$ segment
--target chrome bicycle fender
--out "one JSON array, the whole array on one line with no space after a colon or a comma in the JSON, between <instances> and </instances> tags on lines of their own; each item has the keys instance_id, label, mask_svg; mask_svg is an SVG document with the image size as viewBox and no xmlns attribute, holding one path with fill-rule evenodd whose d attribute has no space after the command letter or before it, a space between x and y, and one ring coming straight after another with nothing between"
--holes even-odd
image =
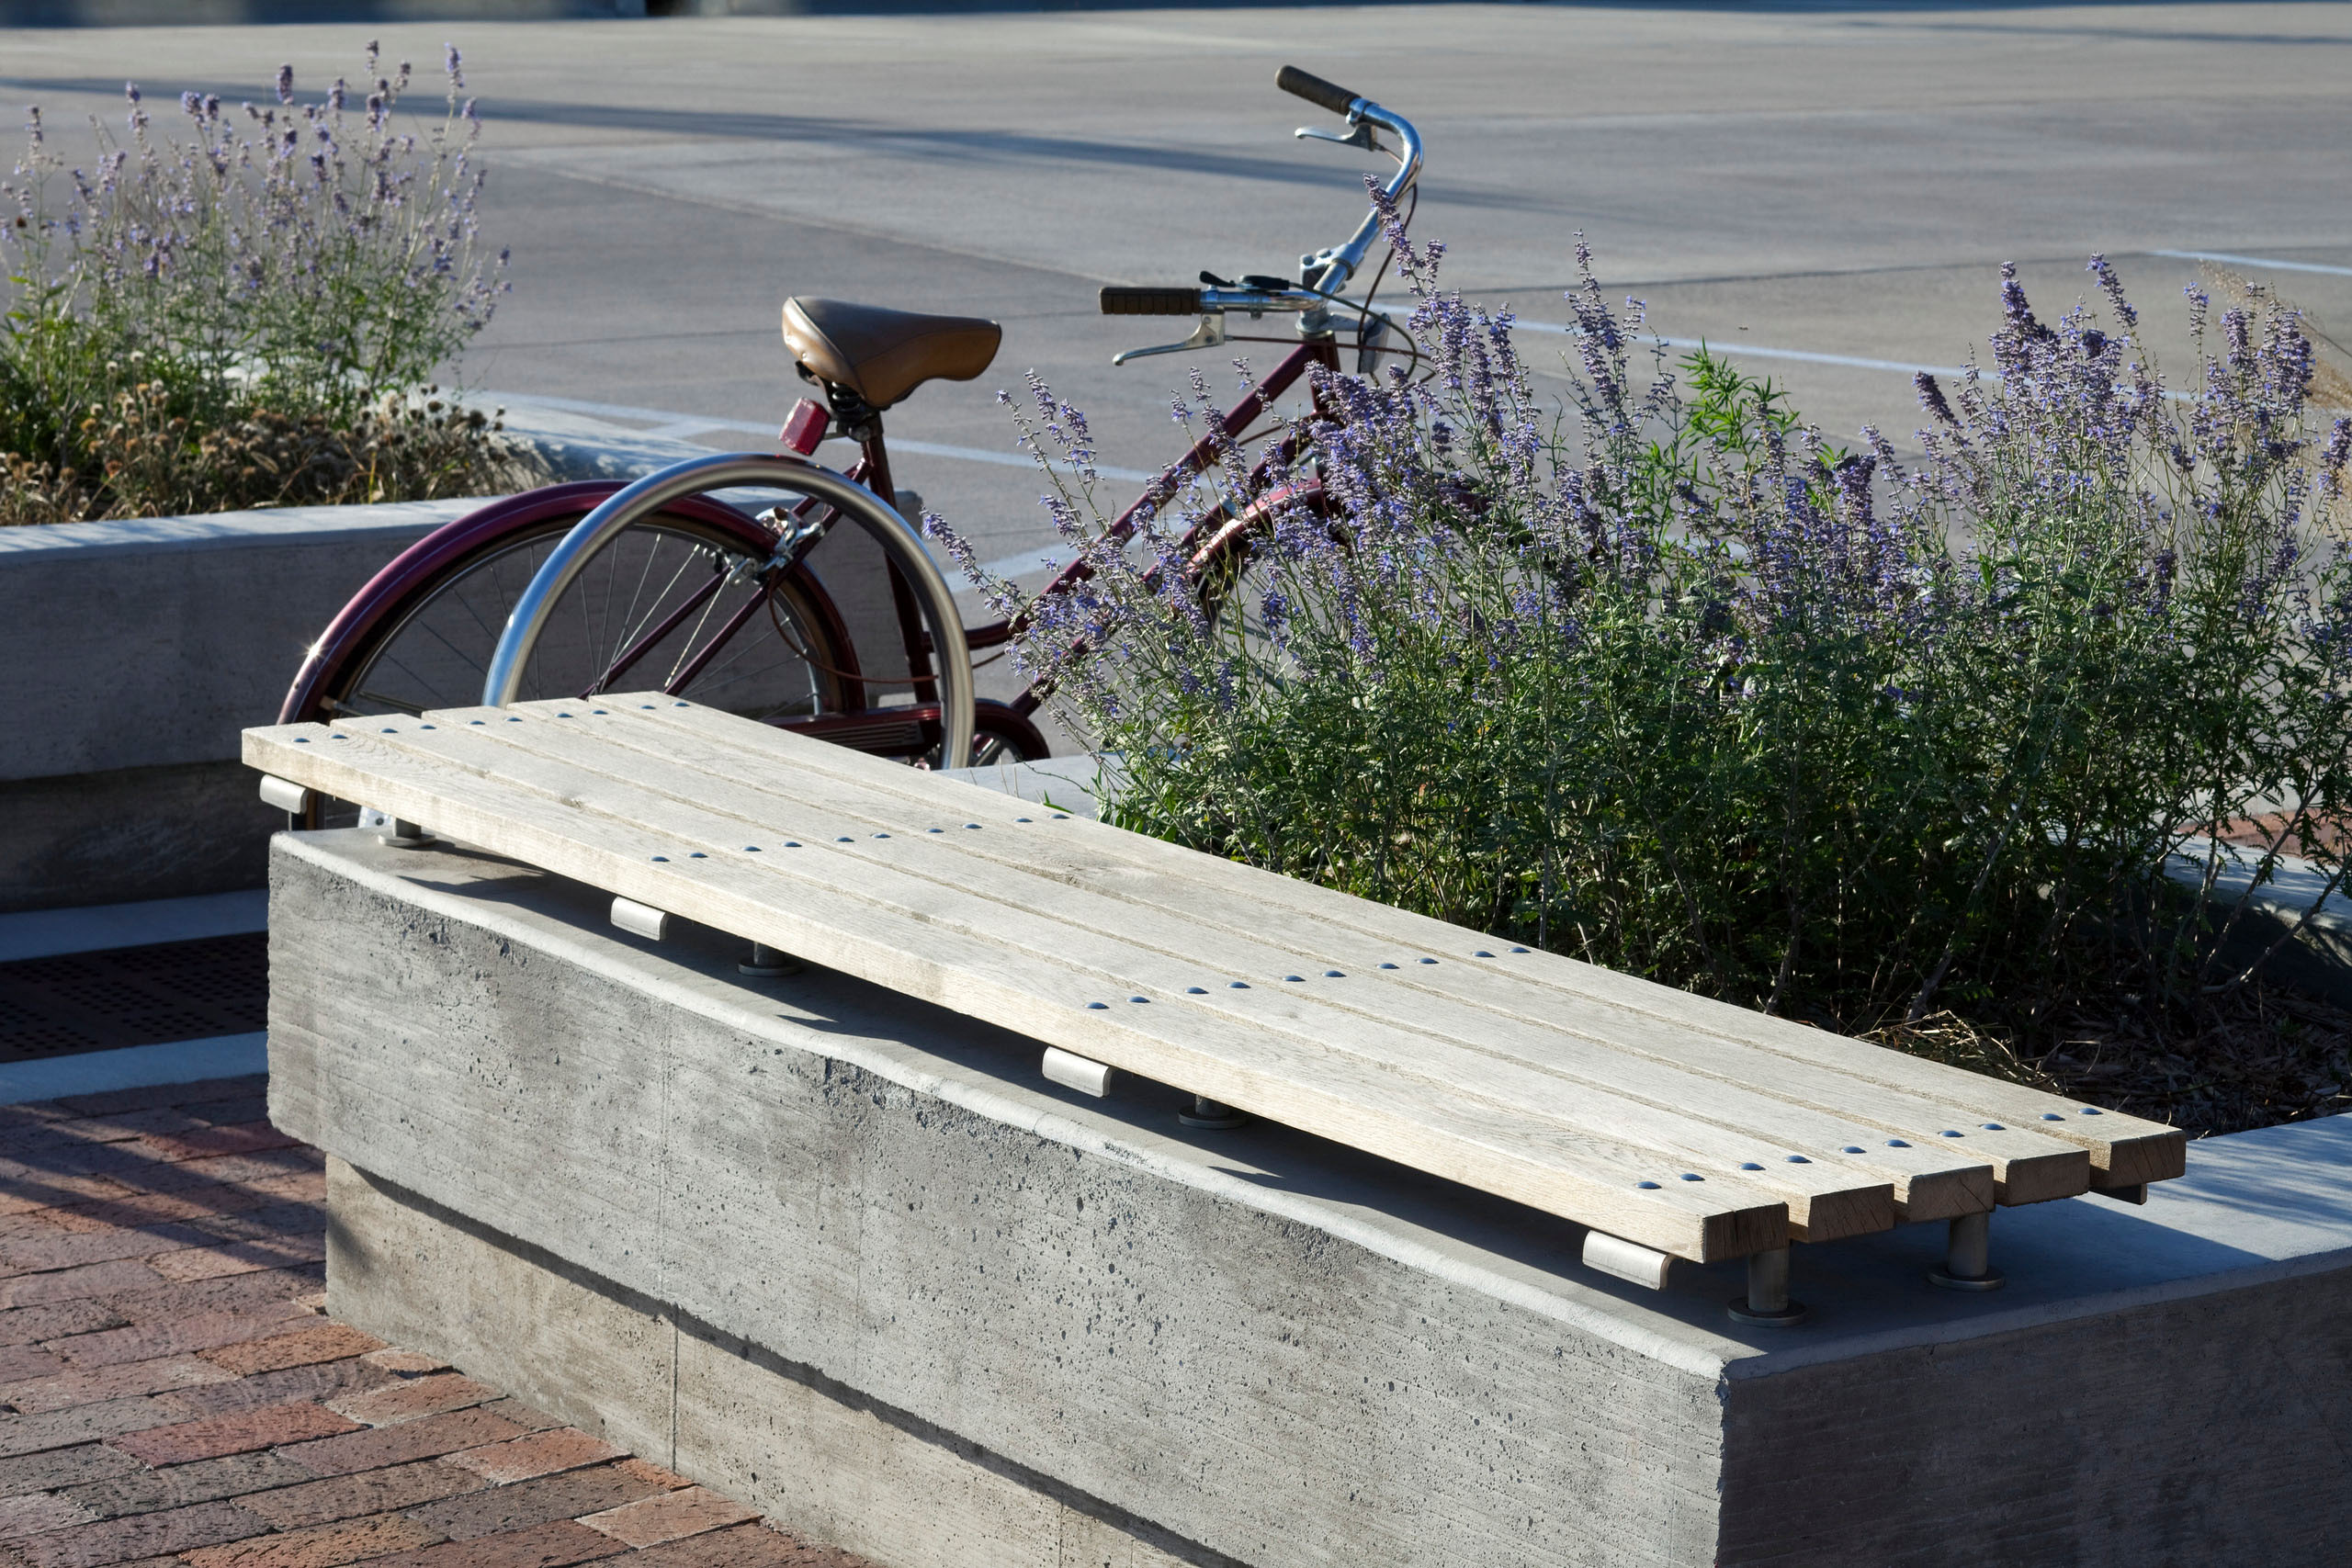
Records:
<instances>
[{"instance_id":1,"label":"chrome bicycle fender","mask_svg":"<svg viewBox=\"0 0 2352 1568\"><path fill-rule=\"evenodd\" d=\"M506 706L514 701L549 610L597 552L636 520L690 496L735 486L774 486L814 497L838 509L873 536L910 586L929 625L940 685L944 765L959 766L969 759L975 729L973 676L969 650L951 590L914 529L896 509L842 474L790 453L721 453L687 459L649 474L612 495L576 525L544 562L511 612L484 678L483 704Z\"/></svg>"}]
</instances>

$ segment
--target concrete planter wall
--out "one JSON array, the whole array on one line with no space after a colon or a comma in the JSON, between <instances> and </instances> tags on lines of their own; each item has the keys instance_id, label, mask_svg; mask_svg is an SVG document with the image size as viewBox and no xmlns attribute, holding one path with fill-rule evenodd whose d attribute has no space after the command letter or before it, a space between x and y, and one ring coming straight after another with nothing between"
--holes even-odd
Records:
<instances>
[{"instance_id":1,"label":"concrete planter wall","mask_svg":"<svg viewBox=\"0 0 2352 1568\"><path fill-rule=\"evenodd\" d=\"M272 722L308 646L375 572L417 538L483 503L476 500L294 508L0 530L0 912L159 898L262 886L267 836L285 820L256 799L253 776L237 761L242 728ZM604 429L558 413L507 429L534 446L557 479L631 478L707 449L683 442Z\"/></svg>"},{"instance_id":2,"label":"concrete planter wall","mask_svg":"<svg viewBox=\"0 0 2352 1568\"><path fill-rule=\"evenodd\" d=\"M366 506L296 508L187 517L0 529L0 667L6 682L5 745L0 745L0 911L153 898L258 886L265 878L266 837L285 820L256 799L252 774L236 761L242 728L272 721L305 649L343 605L391 556L480 502L453 501Z\"/></svg>"}]
</instances>

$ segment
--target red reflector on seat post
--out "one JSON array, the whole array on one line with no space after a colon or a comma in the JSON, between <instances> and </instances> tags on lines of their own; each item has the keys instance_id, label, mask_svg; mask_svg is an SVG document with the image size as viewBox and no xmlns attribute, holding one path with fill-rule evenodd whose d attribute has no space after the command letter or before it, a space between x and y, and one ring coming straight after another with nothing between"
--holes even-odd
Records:
<instances>
[{"instance_id":1,"label":"red reflector on seat post","mask_svg":"<svg viewBox=\"0 0 2352 1568\"><path fill-rule=\"evenodd\" d=\"M797 402L785 423L779 434L779 442L784 447L806 457L813 454L825 436L830 423L830 413L824 405L812 400L804 399Z\"/></svg>"}]
</instances>

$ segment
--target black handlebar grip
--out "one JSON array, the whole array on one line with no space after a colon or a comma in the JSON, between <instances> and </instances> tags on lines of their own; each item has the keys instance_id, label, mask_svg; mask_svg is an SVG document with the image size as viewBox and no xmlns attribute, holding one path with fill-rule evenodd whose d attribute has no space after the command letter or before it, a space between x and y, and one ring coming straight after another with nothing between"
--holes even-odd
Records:
<instances>
[{"instance_id":1,"label":"black handlebar grip","mask_svg":"<svg viewBox=\"0 0 2352 1568\"><path fill-rule=\"evenodd\" d=\"M1102 286L1100 292L1100 311L1106 315L1191 315L1201 310L1201 290L1196 288L1174 286Z\"/></svg>"},{"instance_id":2,"label":"black handlebar grip","mask_svg":"<svg viewBox=\"0 0 2352 1568\"><path fill-rule=\"evenodd\" d=\"M1280 89L1303 98L1337 115L1346 116L1351 105L1359 96L1347 89L1293 66L1284 65L1278 73L1276 85Z\"/></svg>"}]
</instances>

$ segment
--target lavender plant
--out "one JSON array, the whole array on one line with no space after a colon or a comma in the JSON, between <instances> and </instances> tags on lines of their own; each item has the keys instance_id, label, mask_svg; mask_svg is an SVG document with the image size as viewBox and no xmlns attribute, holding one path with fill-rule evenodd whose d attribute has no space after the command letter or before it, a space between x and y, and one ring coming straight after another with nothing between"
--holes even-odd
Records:
<instances>
[{"instance_id":1,"label":"lavender plant","mask_svg":"<svg viewBox=\"0 0 2352 1568\"><path fill-rule=\"evenodd\" d=\"M97 155L85 169L52 151L38 108L30 111L26 153L1 191L14 209L0 233L10 292L0 340L0 465L15 520L168 510L198 496L235 503L464 491L482 485L506 460L483 421L411 408L411 399L492 317L507 256L488 254L478 230L480 123L454 47L445 56L446 100L440 122L421 132L404 126L399 107L413 74L406 63L385 74L370 43L361 88L338 80L315 102L298 102L291 68L278 69L274 103L226 107L217 96L183 94L175 124L157 122L133 84L122 133L93 121ZM260 448L285 448L287 431L326 435L319 461L283 466L245 460Z\"/></svg>"},{"instance_id":2,"label":"lavender plant","mask_svg":"<svg viewBox=\"0 0 2352 1568\"><path fill-rule=\"evenodd\" d=\"M1156 491L1124 547L1102 521L1085 421L1039 384L1017 418L1053 483L1046 505L1089 576L1035 606L982 577L1002 610L1025 613L1014 657L1055 688L1068 721L1125 759L1122 821L1196 847L1741 1002L1860 1031L1967 1009L2029 1031L2094 977L2190 1001L2245 983L2230 913L2177 895L2163 874L2168 855L2215 866L2214 839L2255 835L2267 870L2290 846L2319 861L2339 886L2352 772L2352 572L2336 514L2352 426L2315 434L2303 418L2311 355L2293 316L2252 297L2215 314L2199 297L2200 384L2172 400L2132 335L2138 321L2111 268L2093 260L2111 322L2081 307L2045 325L2007 273L1990 367L1950 390L1923 378L1926 463L1911 473L1874 429L1843 451L1801 423L1774 390L1702 350L1677 366L1641 345L1643 306L1609 304L1579 244L1574 398L1563 412L1533 393L1508 316L1438 287L1440 253L1393 231L1428 377L1322 375L1292 464L1258 473L1227 448L1205 488ZM1213 434L1217 412L1198 376L1176 417ZM1206 547L1234 533L1250 539L1245 568ZM928 523L978 578L972 554L935 517Z\"/></svg>"}]
</instances>

